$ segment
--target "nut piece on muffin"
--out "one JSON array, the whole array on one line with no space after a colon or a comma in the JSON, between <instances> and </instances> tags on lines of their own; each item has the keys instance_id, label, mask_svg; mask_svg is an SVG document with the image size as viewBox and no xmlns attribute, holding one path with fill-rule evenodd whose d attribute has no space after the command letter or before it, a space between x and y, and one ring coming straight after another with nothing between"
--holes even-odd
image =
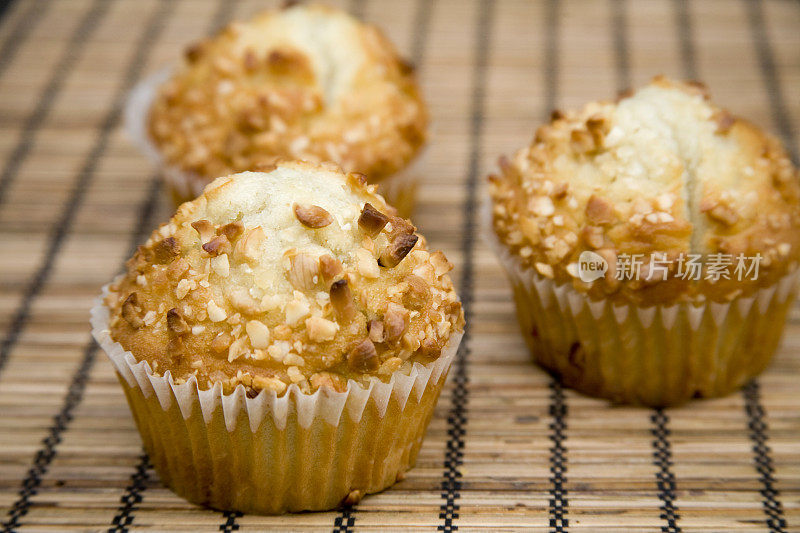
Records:
<instances>
[{"instance_id":1,"label":"nut piece on muffin","mask_svg":"<svg viewBox=\"0 0 800 533\"><path fill-rule=\"evenodd\" d=\"M412 67L399 57L393 46L376 27L360 22L342 10L327 7L298 5L265 12L246 22L233 22L217 35L187 48L185 64L162 86L149 112L149 134L168 165L179 167L194 179L193 190L219 176L257 168L278 158L299 159L315 162L333 161L346 170L365 173L373 183L402 170L418 152L426 139L427 111L419 93Z\"/></svg>"},{"instance_id":2,"label":"nut piece on muffin","mask_svg":"<svg viewBox=\"0 0 800 533\"><path fill-rule=\"evenodd\" d=\"M243 173L217 179L196 200L182 205L170 222L158 228L127 264L127 274L113 285L107 299L111 337L140 360L147 360L157 374L169 373L179 384L194 375L201 390L220 382L226 394L242 384L251 397L266 389L282 395L293 382L306 394L323 387L344 392L349 378L366 386L373 376L387 382L395 371L408 371L415 361L423 364L436 360L452 334L463 329L463 312L448 274L452 266L441 252L430 252L410 221L395 216L392 208L364 182L363 176L305 163L282 163L269 173Z\"/></svg>"},{"instance_id":3,"label":"nut piece on muffin","mask_svg":"<svg viewBox=\"0 0 800 533\"><path fill-rule=\"evenodd\" d=\"M532 143L510 159L501 158L499 174L491 176L492 224L502 260L516 286L522 327L537 360L580 390L624 402L666 405L697 396L715 396L731 391L762 370L777 345L793 290L779 290L780 301L769 300L776 287L793 282L800 250L800 193L798 173L777 140L750 123L712 104L703 85L659 79L616 102L592 103L576 112L555 112L550 123L539 128ZM569 304L555 304L545 296L556 287ZM585 271L592 261L606 270L600 276ZM605 324L605 308L612 304L618 317ZM530 308L551 309L554 304L562 310L548 317ZM608 327L605 341L586 328ZM559 329L551 322L564 321Z\"/></svg>"}]
</instances>

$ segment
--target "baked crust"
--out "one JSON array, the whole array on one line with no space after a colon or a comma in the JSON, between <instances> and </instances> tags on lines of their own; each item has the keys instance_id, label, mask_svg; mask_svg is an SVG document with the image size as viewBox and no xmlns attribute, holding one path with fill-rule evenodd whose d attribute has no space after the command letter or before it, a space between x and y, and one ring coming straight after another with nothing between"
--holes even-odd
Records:
<instances>
[{"instance_id":1,"label":"baked crust","mask_svg":"<svg viewBox=\"0 0 800 533\"><path fill-rule=\"evenodd\" d=\"M493 231L517 263L559 283L569 283L594 298L610 298L642 305L683 301L727 301L770 285L796 268L800 246L800 177L778 141L750 123L712 104L704 87L694 82L680 83L657 76L651 84L614 102L591 103L581 110L567 113L555 112L550 123L539 128L531 144L509 160L501 157L499 174L490 176ZM578 266L579 255L588 249L604 257L610 269L604 277L588 283L580 280ZM640 253L647 265L639 279L618 279L619 258L629 258ZM760 255L758 278L732 276L739 254L746 259ZM703 255L701 279L687 279L680 263L697 254ZM734 259L728 266L729 280L710 273L711 265ZM652 254L659 269L656 276L649 267Z\"/></svg>"},{"instance_id":2,"label":"baked crust","mask_svg":"<svg viewBox=\"0 0 800 533\"><path fill-rule=\"evenodd\" d=\"M376 27L359 22L340 9L300 5L265 12L246 22L233 22L215 36L187 48L185 65L162 86L149 114L149 134L168 163L206 179L270 165L277 158L299 159L313 162L333 161L348 171L364 172L374 182L407 166L426 140L427 111L421 98L412 67L400 58L392 45Z\"/></svg>"},{"instance_id":3,"label":"baked crust","mask_svg":"<svg viewBox=\"0 0 800 533\"><path fill-rule=\"evenodd\" d=\"M453 333L463 329L463 313L448 273L452 266L441 252L430 252L410 222L394 216L392 208L364 182L363 176L309 163L281 163L270 173L242 173L214 180L196 200L183 204L171 221L157 229L128 262L126 274L112 285L106 303L110 309L110 335L139 360L147 360L157 374L169 372L179 383L194 375L203 390L220 381L227 393L241 382L252 395L265 388L281 394L294 382L306 393L325 386L344 391L348 378L366 384L372 376L387 381L395 370L408 371L414 362L426 363L438 358Z\"/></svg>"}]
</instances>

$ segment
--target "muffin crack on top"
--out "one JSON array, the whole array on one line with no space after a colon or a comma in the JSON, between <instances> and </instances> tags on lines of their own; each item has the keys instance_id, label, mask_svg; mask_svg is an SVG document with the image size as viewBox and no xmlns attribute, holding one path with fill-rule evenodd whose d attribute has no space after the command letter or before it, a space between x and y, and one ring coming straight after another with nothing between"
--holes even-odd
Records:
<instances>
[{"instance_id":1,"label":"muffin crack on top","mask_svg":"<svg viewBox=\"0 0 800 533\"><path fill-rule=\"evenodd\" d=\"M608 298L645 305L686 301L728 301L770 285L796 269L800 242L800 219L798 174L778 141L747 122L712 104L703 85L690 82L680 83L660 77L647 86L614 102L591 103L581 110L567 113L555 112L550 123L539 128L532 143L510 159L500 158L500 172L490 177L493 231L517 262L558 283L566 283L596 298ZM757 258L759 275L742 279L707 274L710 262L724 257L726 261ZM588 250L602 257L609 270L599 279L584 282L579 275L579 256ZM689 256L701 256L702 273L697 280L681 277L681 265ZM641 258L641 275L632 280L620 274L621 259ZM655 272L651 256L659 262Z\"/></svg>"},{"instance_id":2,"label":"muffin crack on top","mask_svg":"<svg viewBox=\"0 0 800 533\"><path fill-rule=\"evenodd\" d=\"M366 385L372 377L387 381L395 371L409 372L413 363L427 363L439 357L452 334L463 329L463 313L448 273L452 266L441 252L430 252L412 224L396 215L360 174L346 174L332 166L282 162L269 172L247 172L217 179L195 200L182 205L171 221L156 230L128 263L126 274L112 284L106 303L110 310L110 335L138 360L146 360L157 374L169 373L179 384L194 376L202 390L220 382L226 394L241 384L251 396L266 388L282 395L293 382L307 394L321 387L344 391L349 378Z\"/></svg>"},{"instance_id":3,"label":"muffin crack on top","mask_svg":"<svg viewBox=\"0 0 800 533\"><path fill-rule=\"evenodd\" d=\"M400 58L392 45L376 27L362 23L340 9L300 5L265 12L244 23L233 22L215 36L187 48L185 64L162 87L149 113L149 133L168 164L208 178L254 169L273 162L276 157L316 161L334 161L347 170L364 172L375 182L405 167L426 141L427 113L414 78L413 68Z\"/></svg>"}]
</instances>

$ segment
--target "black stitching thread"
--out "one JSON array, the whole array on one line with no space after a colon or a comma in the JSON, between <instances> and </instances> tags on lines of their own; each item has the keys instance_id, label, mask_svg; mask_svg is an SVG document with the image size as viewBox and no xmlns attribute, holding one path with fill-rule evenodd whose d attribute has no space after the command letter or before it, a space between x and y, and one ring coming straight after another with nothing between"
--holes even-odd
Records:
<instances>
[{"instance_id":1,"label":"black stitching thread","mask_svg":"<svg viewBox=\"0 0 800 533\"><path fill-rule=\"evenodd\" d=\"M566 475L567 469L567 449L564 445L567 427L566 420L568 409L561 384L556 379L552 379L549 385L551 391L549 413L552 419L549 428L551 432L549 438L553 444L550 450L550 468L551 476L549 480L551 484L549 506L550 518L549 522L550 530L557 533L567 532L569 526L568 511L568 491L566 487L567 479Z\"/></svg>"},{"instance_id":2,"label":"black stitching thread","mask_svg":"<svg viewBox=\"0 0 800 533\"><path fill-rule=\"evenodd\" d=\"M796 136L792 124L790 115L781 85L779 81L772 48L765 25L762 2L758 0L745 0L754 44L761 69L762 77L765 83L771 109L772 119L795 165L800 165L800 155L797 150Z\"/></svg>"},{"instance_id":3,"label":"black stitching thread","mask_svg":"<svg viewBox=\"0 0 800 533\"><path fill-rule=\"evenodd\" d=\"M149 52L156 41L172 6L170 2L162 1L148 20L146 28L135 47L136 52L124 77L124 82L117 92L113 106L103 122L98 140L87 158L64 213L59 221L64 225L56 230L45 260L35 278L38 289L31 293L30 301L41 288L48 275L56 254L69 229L99 160L107 145L109 136L119 120L124 99L131 83L139 76ZM3 526L3 533L10 532L20 526L20 519L26 515L31 505L31 499L38 491L44 476L57 452L56 448L61 441L64 432L73 418L75 409L81 401L98 348L93 339L85 347L81 362L73 376L60 411L55 417L41 448L36 454L32 465L22 483L18 498L14 503L8 513L8 520Z\"/></svg>"},{"instance_id":4,"label":"black stitching thread","mask_svg":"<svg viewBox=\"0 0 800 533\"><path fill-rule=\"evenodd\" d=\"M494 3L490 0L482 0L475 29L475 65L473 71L473 88L471 102L471 116L469 161L464 208L464 231L461 245L462 257L461 295L466 321L463 338L454 363L454 383L449 414L443 477L441 485L441 496L444 502L440 507L439 517L443 522L436 528L440 531L450 532L459 529L454 522L459 516L460 507L456 502L460 498L463 457L466 431L468 398L469 391L467 385L469 380L467 368L470 351L472 303L474 299L474 247L476 227L477 195L478 178L483 129L486 74L494 13Z\"/></svg>"},{"instance_id":5,"label":"black stitching thread","mask_svg":"<svg viewBox=\"0 0 800 533\"><path fill-rule=\"evenodd\" d=\"M123 533L128 531L128 527L133 523L135 511L143 499L142 493L146 490L149 477L148 471L151 467L147 454L143 452L131 478L131 482L120 499L120 506L112 521L112 527L107 531ZM133 231L129 249L126 257L130 257L135 252L136 248L144 239L148 230L152 225L152 221L161 187L160 179L157 174L151 178L150 185L144 200L140 205L136 227Z\"/></svg>"},{"instance_id":6,"label":"black stitching thread","mask_svg":"<svg viewBox=\"0 0 800 533\"><path fill-rule=\"evenodd\" d=\"M222 514L226 521L219 526L219 531L227 533L234 531L238 531L240 527L236 522L236 519L244 516L242 512L236 511L226 511Z\"/></svg>"},{"instance_id":7,"label":"black stitching thread","mask_svg":"<svg viewBox=\"0 0 800 533\"><path fill-rule=\"evenodd\" d=\"M654 437L653 446L653 453L654 463L658 470L656 477L657 481L658 495L661 502L660 510L662 511L660 518L666 521L666 525L661 527L661 531L665 533L678 533L682 530L677 523L679 519L678 508L675 504L676 496L676 480L671 468L673 464L669 437L671 433L668 427L669 419L661 408L657 408L651 416L653 427L650 431Z\"/></svg>"},{"instance_id":8,"label":"black stitching thread","mask_svg":"<svg viewBox=\"0 0 800 533\"><path fill-rule=\"evenodd\" d=\"M673 6L675 14L675 25L678 30L680 47L682 68L684 77L691 79L697 79L696 55L693 36L693 24L688 5L686 0L673 0Z\"/></svg>"},{"instance_id":9,"label":"black stitching thread","mask_svg":"<svg viewBox=\"0 0 800 533\"><path fill-rule=\"evenodd\" d=\"M785 519L779 491L775 487L775 470L771 456L771 450L767 443L768 426L766 422L766 408L761 404L759 383L753 380L742 389L750 434L750 438L753 442L754 463L762 486L760 493L763 498L762 504L766 519L766 524L770 532L785 532L788 527ZM746 3L753 40L767 92L773 120L783 141L789 152L795 165L800 164L800 155L797 151L795 134L782 89L778 78L774 55L765 24L763 10L763 3L759 1L747 0Z\"/></svg>"},{"instance_id":10,"label":"black stitching thread","mask_svg":"<svg viewBox=\"0 0 800 533\"><path fill-rule=\"evenodd\" d=\"M14 0L0 0L0 22L10 10L11 5L14 3Z\"/></svg>"},{"instance_id":11,"label":"black stitching thread","mask_svg":"<svg viewBox=\"0 0 800 533\"><path fill-rule=\"evenodd\" d=\"M551 454L549 459L551 476L549 480L551 486L549 503L549 526L551 531L558 533L566 532L569 526L568 511L568 492L566 487L567 479L567 450L564 444L566 436L568 408L561 384L556 378L552 378L549 384L550 392L549 414L553 419L549 426L551 432L549 438L554 445L549 449ZM545 94L545 109L547 113L555 109L558 87L558 51L559 29L559 8L557 0L549 0L546 5L545 24L545 64L544 68Z\"/></svg>"},{"instance_id":12,"label":"black stitching thread","mask_svg":"<svg viewBox=\"0 0 800 533\"><path fill-rule=\"evenodd\" d=\"M1 374L19 337L28 319L33 301L42 289L49 275L58 252L71 225L78 207L81 202L99 156L105 148L106 142L98 143L83 168L74 186L69 200L50 234L45 258L25 288L22 301L18 307L8 327L0 348L0 372ZM66 51L35 110L25 122L19 144L14 149L0 177L0 207L6 190L31 148L34 134L48 114L56 95L61 88L78 55L76 49L82 48L93 28L98 27L100 19L108 8L108 3L102 0L96 0L87 14L71 37ZM107 138L111 128L116 122L107 119L103 139Z\"/></svg>"},{"instance_id":13,"label":"black stitching thread","mask_svg":"<svg viewBox=\"0 0 800 533\"><path fill-rule=\"evenodd\" d=\"M363 19L365 15L366 9L366 0L350 0L348 11L355 17L359 19Z\"/></svg>"},{"instance_id":14,"label":"black stitching thread","mask_svg":"<svg viewBox=\"0 0 800 533\"><path fill-rule=\"evenodd\" d=\"M410 56L412 65L419 66L423 60L426 47L431 15L436 0L418 0L416 5L414 21L412 29L413 33ZM340 513L335 519L332 531L335 533L339 532L346 533L352 531L355 525L355 515L357 511L357 505L343 508ZM363 15L366 6L364 5L366 0L360 1L356 0L351 3L351 12Z\"/></svg>"},{"instance_id":15,"label":"black stitching thread","mask_svg":"<svg viewBox=\"0 0 800 533\"><path fill-rule=\"evenodd\" d=\"M771 450L768 444L768 425L765 419L766 413L761 401L759 383L754 379L746 385L743 389L750 438L753 443L753 461L762 487L759 492L763 497L763 509L766 516L766 525L771 533L786 533L788 525L785 519L779 491L775 486L775 470L771 456Z\"/></svg>"},{"instance_id":16,"label":"black stitching thread","mask_svg":"<svg viewBox=\"0 0 800 533\"><path fill-rule=\"evenodd\" d=\"M355 517L352 515L356 508L352 507L347 507L342 509L339 515L335 518L334 522L333 533L347 533L351 531L355 523Z\"/></svg>"},{"instance_id":17,"label":"black stitching thread","mask_svg":"<svg viewBox=\"0 0 800 533\"><path fill-rule=\"evenodd\" d=\"M70 37L63 53L53 71L51 76L32 113L28 115L23 125L19 140L10 155L6 160L0 179L0 207L4 204L11 185L16 178L21 165L28 155L34 144L34 136L39 129L50 112L56 96L60 91L82 52L92 33L99 25L101 19L107 11L110 3L103 0L95 0L90 8ZM0 367L8 353L5 342L0 352Z\"/></svg>"},{"instance_id":18,"label":"black stitching thread","mask_svg":"<svg viewBox=\"0 0 800 533\"><path fill-rule=\"evenodd\" d=\"M631 76L628 53L627 51L628 41L627 9L626 0L611 0L611 8L613 40L616 62L616 81L617 89L621 91L629 89L631 85Z\"/></svg>"},{"instance_id":19,"label":"black stitching thread","mask_svg":"<svg viewBox=\"0 0 800 533\"><path fill-rule=\"evenodd\" d=\"M50 2L40 1L27 1L27 9L19 18L13 29L11 30L0 48L0 76L2 76L14 58L22 43L25 42L28 36L36 23L42 19L46 8ZM8 11L14 0L8 0L10 1L0 2L0 20L7 15Z\"/></svg>"},{"instance_id":20,"label":"black stitching thread","mask_svg":"<svg viewBox=\"0 0 800 533\"><path fill-rule=\"evenodd\" d=\"M134 518L134 512L142 501L142 493L145 489L150 476L148 471L151 467L147 454L142 454L136 468L135 473L131 476L131 481L120 501L121 504L112 522L112 526L108 530L109 533L126 533Z\"/></svg>"},{"instance_id":21,"label":"black stitching thread","mask_svg":"<svg viewBox=\"0 0 800 533\"><path fill-rule=\"evenodd\" d=\"M143 500L143 494L147 487L146 483L149 478L148 470L151 466L147 454L143 453L132 477L132 481L121 498L121 505L112 522L112 527L107 531L123 533L128 531L128 527L133 523L137 507ZM152 179L144 201L141 205L137 218L138 224L131 242L131 247L126 257L133 255L138 244L144 240L148 230L152 225L152 220L155 210L161 186L160 176L156 175ZM232 2L222 1L217 12L212 18L210 31L214 31L229 18Z\"/></svg>"},{"instance_id":22,"label":"black stitching thread","mask_svg":"<svg viewBox=\"0 0 800 533\"><path fill-rule=\"evenodd\" d=\"M653 448L653 456L654 464L658 469L656 476L656 482L661 513L660 518L666 521L666 525L661 527L661 531L667 533L678 533L682 530L677 523L679 519L678 508L675 502L676 479L672 469L671 446L669 440L668 417L661 408L656 408L651 416L652 427L650 432L654 435ZM626 0L611 0L612 22L612 31L614 35L614 44L617 84L618 90L624 90L630 87L631 76L628 53L627 8Z\"/></svg>"}]
</instances>

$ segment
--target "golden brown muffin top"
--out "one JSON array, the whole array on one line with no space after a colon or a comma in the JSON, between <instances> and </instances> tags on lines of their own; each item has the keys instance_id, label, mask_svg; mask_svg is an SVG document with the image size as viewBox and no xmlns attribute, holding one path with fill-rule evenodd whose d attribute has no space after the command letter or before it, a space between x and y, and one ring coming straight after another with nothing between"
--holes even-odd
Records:
<instances>
[{"instance_id":1,"label":"golden brown muffin top","mask_svg":"<svg viewBox=\"0 0 800 533\"><path fill-rule=\"evenodd\" d=\"M591 103L578 112L555 113L550 123L539 128L532 143L509 160L501 158L499 175L490 176L493 230L503 245L518 261L547 278L566 283L597 298L610 297L643 305L705 299L725 301L768 285L796 268L800 245L800 191L797 172L777 140L750 123L712 104L704 87L695 83L679 83L659 77L647 86L614 102ZM594 281L582 280L580 256L584 251L594 251L609 267L604 276Z\"/></svg>"},{"instance_id":2,"label":"golden brown muffin top","mask_svg":"<svg viewBox=\"0 0 800 533\"><path fill-rule=\"evenodd\" d=\"M438 358L451 335L463 327L463 312L448 275L452 266L441 252L430 252L410 221L398 218L362 176L308 163L282 163L269 173L242 173L214 180L196 200L183 204L169 222L158 228L128 262L126 275L113 284L106 302L110 310L110 336L160 374L169 373L180 382L194 375L203 390L220 381L227 393L242 383L251 394L267 388L282 394L292 382L308 393L324 385L342 391L350 378L365 384L372 375L386 381L395 370L408 370L414 362L426 363Z\"/></svg>"},{"instance_id":3,"label":"golden brown muffin top","mask_svg":"<svg viewBox=\"0 0 800 533\"><path fill-rule=\"evenodd\" d=\"M168 163L209 178L247 170L254 170L279 158L337 162L343 169L366 173L373 182L404 168L426 140L427 114L411 69L377 28L360 22L340 9L299 5L265 12L246 22L234 22L215 36L188 48L184 66L162 87L149 113L149 133Z\"/></svg>"}]
</instances>

